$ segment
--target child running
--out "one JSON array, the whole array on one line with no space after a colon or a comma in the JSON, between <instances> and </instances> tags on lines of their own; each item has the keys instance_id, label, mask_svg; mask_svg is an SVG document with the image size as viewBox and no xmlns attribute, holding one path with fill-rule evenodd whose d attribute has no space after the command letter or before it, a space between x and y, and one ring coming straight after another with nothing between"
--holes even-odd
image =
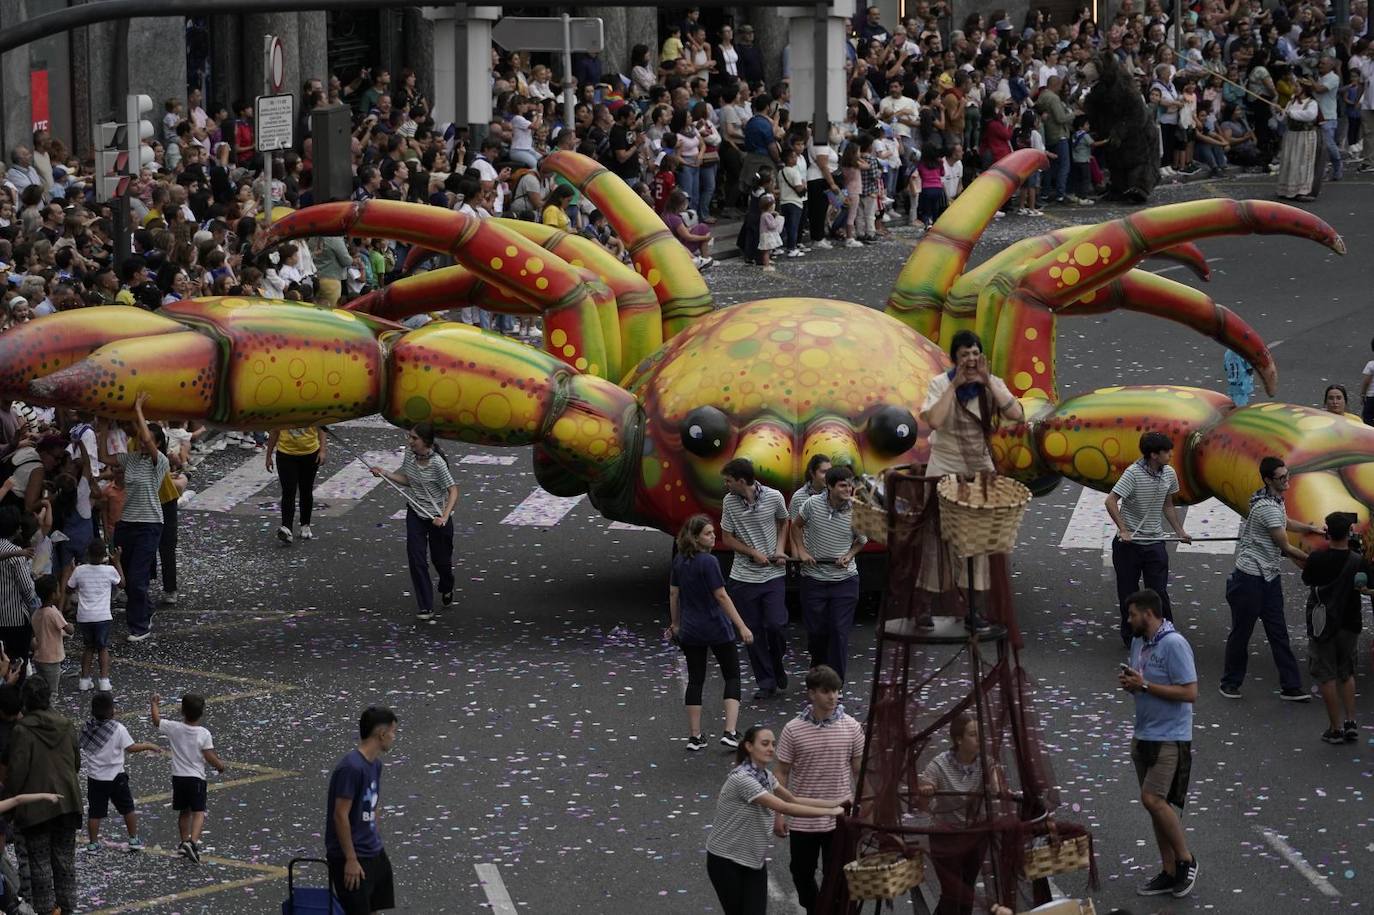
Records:
<instances>
[{"instance_id":1,"label":"child running","mask_svg":"<svg viewBox=\"0 0 1374 915\"><path fill-rule=\"evenodd\" d=\"M124 580L117 553L109 555L103 540L94 540L88 548L86 555L87 564L73 568L67 580L67 589L76 591L78 600L77 621L84 643L79 690L86 691L93 689L92 664L98 654L99 666L99 690L111 691L109 645L112 622L111 602L113 587L123 585Z\"/></svg>"},{"instance_id":2,"label":"child running","mask_svg":"<svg viewBox=\"0 0 1374 915\"><path fill-rule=\"evenodd\" d=\"M200 863L202 848L200 841L207 808L207 786L205 766L207 762L223 775L227 768L215 753L211 733L200 724L204 713L205 697L190 693L183 695L181 702L183 721L166 720L161 717L160 708L161 696L155 693L151 698L151 721L155 728L170 740L172 756L173 808L178 814L179 844L177 853L194 863Z\"/></svg>"},{"instance_id":3,"label":"child running","mask_svg":"<svg viewBox=\"0 0 1374 915\"><path fill-rule=\"evenodd\" d=\"M143 843L137 834L137 818L134 801L125 767L127 752L163 752L155 743L134 742L126 727L115 719L115 706L113 696L110 692L98 692L92 697L90 718L81 729L78 744L87 778L89 852L98 852L101 848L99 837L101 823L108 814L108 807L111 801L124 820L128 836L128 851L133 852L143 849Z\"/></svg>"}]
</instances>

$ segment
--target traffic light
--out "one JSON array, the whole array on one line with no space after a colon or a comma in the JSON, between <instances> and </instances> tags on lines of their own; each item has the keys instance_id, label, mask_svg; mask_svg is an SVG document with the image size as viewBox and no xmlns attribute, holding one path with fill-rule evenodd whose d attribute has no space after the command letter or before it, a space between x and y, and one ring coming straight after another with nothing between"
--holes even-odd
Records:
<instances>
[{"instance_id":1,"label":"traffic light","mask_svg":"<svg viewBox=\"0 0 1374 915\"><path fill-rule=\"evenodd\" d=\"M116 199L126 191L128 183L127 166L128 151L125 147L125 127L117 122L105 122L97 125L96 198L99 203Z\"/></svg>"},{"instance_id":2,"label":"traffic light","mask_svg":"<svg viewBox=\"0 0 1374 915\"><path fill-rule=\"evenodd\" d=\"M151 147L143 145L143 141L153 139L155 135L153 124L143 116L152 113L153 105L150 96L141 94L129 94L126 101L126 131L127 172L128 176L137 177L140 173L142 168L152 164L154 160L154 154Z\"/></svg>"}]
</instances>

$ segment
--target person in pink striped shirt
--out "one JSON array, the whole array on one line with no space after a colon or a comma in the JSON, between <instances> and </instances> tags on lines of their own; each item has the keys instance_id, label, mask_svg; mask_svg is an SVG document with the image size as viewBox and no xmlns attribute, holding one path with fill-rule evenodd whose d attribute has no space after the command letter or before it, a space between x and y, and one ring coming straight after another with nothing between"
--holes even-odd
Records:
<instances>
[{"instance_id":1,"label":"person in pink striped shirt","mask_svg":"<svg viewBox=\"0 0 1374 915\"><path fill-rule=\"evenodd\" d=\"M805 683L809 705L799 716L786 724L778 741L774 773L780 785L797 794L812 797L849 796L853 790L853 781L857 776L864 745L864 735L861 723L846 713L838 700L842 682L839 674L829 666L819 664L808 672ZM823 859L825 872L830 868L831 842L836 825L834 817L791 818L777 813L774 820L774 833L780 837L790 837L790 869L800 902L808 915L815 913L818 897L816 874L818 859Z\"/></svg>"}]
</instances>

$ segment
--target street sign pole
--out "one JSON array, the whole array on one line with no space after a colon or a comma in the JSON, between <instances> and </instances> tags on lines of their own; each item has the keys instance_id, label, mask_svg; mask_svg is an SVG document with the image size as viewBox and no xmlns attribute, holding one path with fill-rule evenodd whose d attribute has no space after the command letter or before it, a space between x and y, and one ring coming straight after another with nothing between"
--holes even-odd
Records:
<instances>
[{"instance_id":1,"label":"street sign pole","mask_svg":"<svg viewBox=\"0 0 1374 915\"><path fill-rule=\"evenodd\" d=\"M571 63L572 47L570 15L565 11L561 17L562 22L564 85L564 129L572 129L574 124L574 95L575 91Z\"/></svg>"},{"instance_id":2,"label":"street sign pole","mask_svg":"<svg viewBox=\"0 0 1374 915\"><path fill-rule=\"evenodd\" d=\"M272 222L272 165L273 153L269 151L263 154L264 196L264 228L270 229ZM275 36L267 35L264 41L264 93L269 95L273 93L273 59L274 51L277 40ZM261 125L255 124L255 134Z\"/></svg>"}]
</instances>

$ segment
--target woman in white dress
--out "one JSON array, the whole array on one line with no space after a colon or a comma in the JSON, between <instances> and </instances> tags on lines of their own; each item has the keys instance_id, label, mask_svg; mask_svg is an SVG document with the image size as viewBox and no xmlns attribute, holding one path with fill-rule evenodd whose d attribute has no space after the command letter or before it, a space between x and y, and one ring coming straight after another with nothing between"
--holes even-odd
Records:
<instances>
[{"instance_id":1,"label":"woman in white dress","mask_svg":"<svg viewBox=\"0 0 1374 915\"><path fill-rule=\"evenodd\" d=\"M1317 101L1312 97L1310 80L1297 81L1297 92L1283 112L1286 124L1286 130L1281 143L1279 170L1277 178L1277 197L1303 202L1315 200L1319 192L1325 164L1325 149L1319 133L1319 109Z\"/></svg>"}]
</instances>

